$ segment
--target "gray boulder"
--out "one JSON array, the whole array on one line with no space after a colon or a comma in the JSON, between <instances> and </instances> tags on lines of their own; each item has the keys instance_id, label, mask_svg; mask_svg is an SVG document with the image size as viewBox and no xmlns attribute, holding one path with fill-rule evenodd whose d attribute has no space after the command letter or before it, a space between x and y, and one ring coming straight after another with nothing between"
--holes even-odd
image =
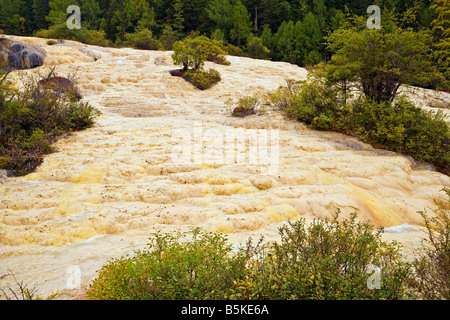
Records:
<instances>
[{"instance_id":1,"label":"gray boulder","mask_svg":"<svg viewBox=\"0 0 450 320\"><path fill-rule=\"evenodd\" d=\"M0 65L3 69L8 71L34 68L40 66L44 63L45 57L45 53L44 49L37 45L25 43L18 42L7 39L0 39Z\"/></svg>"}]
</instances>

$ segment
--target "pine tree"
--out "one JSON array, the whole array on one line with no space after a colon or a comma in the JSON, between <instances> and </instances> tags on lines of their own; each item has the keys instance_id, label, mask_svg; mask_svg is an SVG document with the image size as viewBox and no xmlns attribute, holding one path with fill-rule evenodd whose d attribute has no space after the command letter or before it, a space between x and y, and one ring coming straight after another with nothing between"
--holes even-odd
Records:
<instances>
[{"instance_id":1,"label":"pine tree","mask_svg":"<svg viewBox=\"0 0 450 320\"><path fill-rule=\"evenodd\" d=\"M65 23L67 19L67 8L72 5L80 5L74 0L50 0L49 3L50 10L49 13L46 18L49 24L52 25L57 25Z\"/></svg>"},{"instance_id":2,"label":"pine tree","mask_svg":"<svg viewBox=\"0 0 450 320\"><path fill-rule=\"evenodd\" d=\"M226 38L228 38L231 30L233 27L233 19L234 9L232 4L230 0L213 0L205 10L209 18L214 24L214 29L218 28L224 33Z\"/></svg>"},{"instance_id":3,"label":"pine tree","mask_svg":"<svg viewBox=\"0 0 450 320\"><path fill-rule=\"evenodd\" d=\"M184 5L183 0L175 0L173 7L174 14L173 17L172 29L179 35L183 34L184 24L183 26L184 21L183 12L184 14L183 7Z\"/></svg>"},{"instance_id":4,"label":"pine tree","mask_svg":"<svg viewBox=\"0 0 450 320\"><path fill-rule=\"evenodd\" d=\"M25 25L26 19L22 15L24 12L25 6L25 2L22 0L0 0L0 29L3 29L5 33L22 35L25 34Z\"/></svg>"},{"instance_id":5,"label":"pine tree","mask_svg":"<svg viewBox=\"0 0 450 320\"><path fill-rule=\"evenodd\" d=\"M236 45L240 48L242 40L247 38L251 33L252 28L251 26L252 24L250 16L245 6L240 1L236 1L238 2L234 5L233 11L233 15L232 17L233 27L231 31L231 38L236 40Z\"/></svg>"},{"instance_id":6,"label":"pine tree","mask_svg":"<svg viewBox=\"0 0 450 320\"><path fill-rule=\"evenodd\" d=\"M263 30L261 36L262 41L263 45L267 47L270 51L273 51L274 49L274 43L273 34L269 26L268 25L264 25Z\"/></svg>"},{"instance_id":7,"label":"pine tree","mask_svg":"<svg viewBox=\"0 0 450 320\"><path fill-rule=\"evenodd\" d=\"M98 29L100 25L100 21L99 16L100 18L101 10L99 4L97 0L80 0L83 24L87 29Z\"/></svg>"},{"instance_id":8,"label":"pine tree","mask_svg":"<svg viewBox=\"0 0 450 320\"><path fill-rule=\"evenodd\" d=\"M35 29L38 30L43 29L47 29L48 27L48 22L46 18L46 17L49 13L50 9L49 2L48 0L33 0L33 7L35 15Z\"/></svg>"},{"instance_id":9,"label":"pine tree","mask_svg":"<svg viewBox=\"0 0 450 320\"><path fill-rule=\"evenodd\" d=\"M285 61L289 62L294 63L292 55L294 48L294 25L293 21L286 21L282 23L273 37L273 44L274 48L273 57L277 60Z\"/></svg>"},{"instance_id":10,"label":"pine tree","mask_svg":"<svg viewBox=\"0 0 450 320\"><path fill-rule=\"evenodd\" d=\"M111 25L115 28L116 32L115 37L117 42L125 41L127 33L133 33L136 31L141 31L145 29L150 29L155 23L155 17L153 8L151 8L146 0L126 0L122 1L114 0L111 5L113 9L111 21Z\"/></svg>"},{"instance_id":11,"label":"pine tree","mask_svg":"<svg viewBox=\"0 0 450 320\"><path fill-rule=\"evenodd\" d=\"M447 79L450 79L450 0L435 0L431 8L435 10L437 17L432 23L433 29L438 35L439 39L435 46L434 56L438 62L442 71Z\"/></svg>"},{"instance_id":12,"label":"pine tree","mask_svg":"<svg viewBox=\"0 0 450 320\"><path fill-rule=\"evenodd\" d=\"M320 30L324 30L325 29L327 17L326 16L326 11L327 9L324 0L313 0L314 13L317 20L319 24L320 28Z\"/></svg>"},{"instance_id":13,"label":"pine tree","mask_svg":"<svg viewBox=\"0 0 450 320\"><path fill-rule=\"evenodd\" d=\"M316 17L311 11L305 17L301 25L300 32L300 37L302 45L304 50L303 59L303 65L314 64L320 62L321 58L321 53L322 47L321 43L322 41L322 35L319 22Z\"/></svg>"}]
</instances>

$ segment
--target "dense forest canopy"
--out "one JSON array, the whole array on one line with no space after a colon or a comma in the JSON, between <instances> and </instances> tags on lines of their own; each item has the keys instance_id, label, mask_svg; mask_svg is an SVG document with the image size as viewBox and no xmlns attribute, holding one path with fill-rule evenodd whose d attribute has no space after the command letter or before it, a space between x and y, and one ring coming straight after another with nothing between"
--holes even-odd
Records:
<instances>
[{"instance_id":1,"label":"dense forest canopy","mask_svg":"<svg viewBox=\"0 0 450 320\"><path fill-rule=\"evenodd\" d=\"M396 28L409 29L414 32L428 32L433 42L429 54L439 67L445 78L449 78L450 34L450 0L367 0L353 1L331 0L72 0L0 0L0 28L6 34L23 35L76 40L91 44L104 45L127 45L145 49L172 49L173 42L190 35L203 35L222 42L228 46L226 51L233 55L247 55L251 57L291 62L302 66L313 65L323 61L330 61L332 53L327 45L327 36L337 29L352 25L357 21L362 29L366 27L367 9L370 5L378 5L382 10L381 25L384 30ZM81 10L81 30L69 30L66 26L67 15L66 10L69 5L78 5Z\"/></svg>"}]
</instances>

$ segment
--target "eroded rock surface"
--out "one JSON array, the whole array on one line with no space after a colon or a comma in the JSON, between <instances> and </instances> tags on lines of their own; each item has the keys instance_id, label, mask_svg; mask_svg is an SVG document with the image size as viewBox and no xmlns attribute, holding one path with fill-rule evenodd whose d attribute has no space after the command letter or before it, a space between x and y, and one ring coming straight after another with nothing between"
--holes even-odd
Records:
<instances>
[{"instance_id":1,"label":"eroded rock surface","mask_svg":"<svg viewBox=\"0 0 450 320\"><path fill-rule=\"evenodd\" d=\"M38 286L42 294L67 287L68 268L75 265L81 269L83 285L95 276L95 271L110 258L124 255L145 247L148 237L158 231L185 230L190 226L199 226L207 230L228 233L231 241L242 244L249 236L258 237L263 234L267 240L278 240L278 226L289 219L330 217L340 207L343 217L357 210L361 220L369 219L377 226L387 227L386 238L395 239L404 244L406 254L410 255L421 239L421 218L417 212L426 208L430 212L446 199L441 188L450 186L450 178L399 154L375 149L355 139L336 133L311 131L300 123L287 120L275 111L245 118L232 118L225 102L230 98L274 89L284 84L286 79L306 80L307 70L289 64L228 56L231 66L205 65L217 69L222 74L222 81L210 90L200 91L180 78L171 76L169 72L177 67L171 64L170 52L143 51L89 46L89 55L77 49L87 47L73 43L69 46L46 46L44 40L29 38L20 39L44 46L48 56L44 65L58 65L58 73L63 75L78 69L78 83L84 97L104 113L95 127L60 140L56 145L58 152L48 156L35 173L19 178L9 178L0 185L0 286L5 287L13 281L9 275L2 278L8 268L14 271L17 278ZM276 165L251 158L255 147L267 146L270 153L277 150ZM228 142L246 135L259 137L256 145L249 140L242 147ZM102 57L95 61L93 54Z\"/></svg>"},{"instance_id":2,"label":"eroded rock surface","mask_svg":"<svg viewBox=\"0 0 450 320\"><path fill-rule=\"evenodd\" d=\"M35 68L43 65L45 58L45 51L41 46L33 44L20 42L21 41L15 41L8 38L0 38L0 64L4 69L9 70L18 70Z\"/></svg>"}]
</instances>

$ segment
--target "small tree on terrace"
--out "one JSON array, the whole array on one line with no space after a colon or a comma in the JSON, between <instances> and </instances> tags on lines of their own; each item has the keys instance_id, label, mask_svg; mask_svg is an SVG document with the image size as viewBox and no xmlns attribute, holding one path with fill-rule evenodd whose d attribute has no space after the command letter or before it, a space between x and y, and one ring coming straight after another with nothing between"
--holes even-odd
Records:
<instances>
[{"instance_id":1,"label":"small tree on terrace","mask_svg":"<svg viewBox=\"0 0 450 320\"><path fill-rule=\"evenodd\" d=\"M328 36L328 48L334 52L331 63L334 74L334 78L338 81L356 82L365 95L376 102L391 101L395 98L401 85L408 82L415 77L426 76L433 70L429 57L429 49L431 45L431 38L427 32L415 32L408 30L397 29L392 32L388 32L384 30L371 30L367 29L358 31L354 28L340 29Z\"/></svg>"}]
</instances>

